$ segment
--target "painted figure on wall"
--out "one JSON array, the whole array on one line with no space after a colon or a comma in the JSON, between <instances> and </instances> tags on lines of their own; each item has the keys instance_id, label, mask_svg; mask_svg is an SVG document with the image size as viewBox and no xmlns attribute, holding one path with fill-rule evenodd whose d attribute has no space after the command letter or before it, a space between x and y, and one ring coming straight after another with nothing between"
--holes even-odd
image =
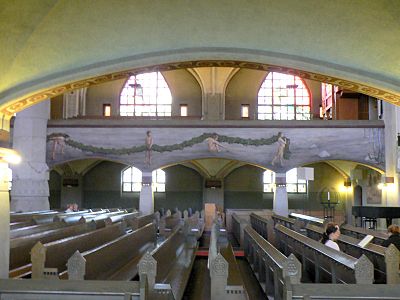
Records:
<instances>
[{"instance_id":1,"label":"painted figure on wall","mask_svg":"<svg viewBox=\"0 0 400 300\"><path fill-rule=\"evenodd\" d=\"M208 144L208 150L211 152L220 152L222 147L226 149L222 144L218 142L218 136L217 134L213 134L212 137L207 138L206 140Z\"/></svg>"},{"instance_id":2,"label":"painted figure on wall","mask_svg":"<svg viewBox=\"0 0 400 300\"><path fill-rule=\"evenodd\" d=\"M278 145L276 153L271 163L273 167L275 165L277 161L280 163L280 166L283 166L283 157L285 148L287 143L287 139L283 136L282 132L279 132L277 141Z\"/></svg>"},{"instance_id":3,"label":"painted figure on wall","mask_svg":"<svg viewBox=\"0 0 400 300\"><path fill-rule=\"evenodd\" d=\"M153 139L151 131L147 131L146 133L145 144L146 149L145 150L145 165L146 163L149 167L151 165L152 159L152 153Z\"/></svg>"}]
</instances>

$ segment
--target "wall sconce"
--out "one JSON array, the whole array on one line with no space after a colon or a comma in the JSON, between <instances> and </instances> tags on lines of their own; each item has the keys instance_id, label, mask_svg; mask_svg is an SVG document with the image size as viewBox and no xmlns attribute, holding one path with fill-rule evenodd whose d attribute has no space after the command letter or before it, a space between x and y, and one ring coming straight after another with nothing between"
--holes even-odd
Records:
<instances>
[{"instance_id":1,"label":"wall sconce","mask_svg":"<svg viewBox=\"0 0 400 300\"><path fill-rule=\"evenodd\" d=\"M378 184L378 189L383 189L387 187L389 186L387 185L394 184L394 177L390 177L382 176L381 179L381 183Z\"/></svg>"},{"instance_id":2,"label":"wall sconce","mask_svg":"<svg viewBox=\"0 0 400 300\"><path fill-rule=\"evenodd\" d=\"M13 149L0 147L0 162L5 162L11 164L19 164L21 161L21 157L18 153L18 152Z\"/></svg>"},{"instance_id":3,"label":"wall sconce","mask_svg":"<svg viewBox=\"0 0 400 300\"><path fill-rule=\"evenodd\" d=\"M352 186L350 185L352 185L350 180L345 180L343 186L344 184L344 187L348 188Z\"/></svg>"}]
</instances>

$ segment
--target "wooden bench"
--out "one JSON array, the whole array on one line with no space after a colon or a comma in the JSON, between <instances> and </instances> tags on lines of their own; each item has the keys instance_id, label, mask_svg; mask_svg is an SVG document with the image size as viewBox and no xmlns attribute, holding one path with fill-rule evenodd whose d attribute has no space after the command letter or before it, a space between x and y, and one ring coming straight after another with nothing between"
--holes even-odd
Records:
<instances>
[{"instance_id":1,"label":"wooden bench","mask_svg":"<svg viewBox=\"0 0 400 300\"><path fill-rule=\"evenodd\" d=\"M303 228L307 225L310 224L318 226L322 226L325 224L325 220L320 218L310 216L296 213L290 213L288 217L293 218L298 220L302 222L301 228Z\"/></svg>"},{"instance_id":2,"label":"wooden bench","mask_svg":"<svg viewBox=\"0 0 400 300\"><path fill-rule=\"evenodd\" d=\"M309 300L313 299L324 300L333 300L331 299L340 300L361 300L365 299L372 300L400 300L400 290L398 285L392 284L387 285L371 284L326 284L320 283L318 284L290 283L290 277L287 277L285 281L285 291L284 300Z\"/></svg>"},{"instance_id":3,"label":"wooden bench","mask_svg":"<svg viewBox=\"0 0 400 300\"><path fill-rule=\"evenodd\" d=\"M244 230L244 249L245 255L257 278L260 284L267 296L272 297L277 300L284 299L285 281L284 282L285 273L290 272L291 271L292 283L299 283L301 278L301 264L293 254L287 257L261 236L251 227L247 226ZM293 265L297 265L297 272L292 272Z\"/></svg>"},{"instance_id":4,"label":"wooden bench","mask_svg":"<svg viewBox=\"0 0 400 300\"><path fill-rule=\"evenodd\" d=\"M350 255L356 258L360 258L364 254L373 263L375 271L374 273L375 283L391 283L396 284L400 283L399 270L399 257L400 253L394 245L387 248L374 244L369 244L364 247L359 246L358 244L360 240L353 237L342 234L337 241L341 251ZM324 228L310 224L306 226L307 236L318 241L322 239Z\"/></svg>"},{"instance_id":5,"label":"wooden bench","mask_svg":"<svg viewBox=\"0 0 400 300\"><path fill-rule=\"evenodd\" d=\"M157 263L157 274L154 281L158 283L170 284L175 299L182 299L187 283L189 279L196 255L198 244L197 240L188 238L188 236L183 231L181 226L177 226L163 242L155 249L150 253L151 255Z\"/></svg>"},{"instance_id":6,"label":"wooden bench","mask_svg":"<svg viewBox=\"0 0 400 300\"><path fill-rule=\"evenodd\" d=\"M56 222L52 223L42 224L37 225L33 225L25 227L18 228L16 229L10 230L10 239L14 239L20 237L27 236L45 231L56 229L68 226L70 224L68 224L61 222Z\"/></svg>"},{"instance_id":7,"label":"wooden bench","mask_svg":"<svg viewBox=\"0 0 400 300\"><path fill-rule=\"evenodd\" d=\"M231 246L226 237L221 238L221 235L226 234L225 231L221 231L221 225L214 221L211 230L211 234L209 250L209 266L211 282L211 300L224 299L247 299L247 295L235 257Z\"/></svg>"},{"instance_id":8,"label":"wooden bench","mask_svg":"<svg viewBox=\"0 0 400 300\"><path fill-rule=\"evenodd\" d=\"M240 245L242 247L243 247L244 239L244 230L249 224L246 219L241 218L235 213L233 213L231 217L231 225L233 234L236 239ZM254 214L254 216L250 215L250 221L257 224L256 225L256 226L260 225L257 223L259 215Z\"/></svg>"},{"instance_id":9,"label":"wooden bench","mask_svg":"<svg viewBox=\"0 0 400 300\"><path fill-rule=\"evenodd\" d=\"M161 218L159 222L159 230L160 236L167 237L173 230L173 229L181 224L181 212L177 212L172 215L169 215L171 216L166 215L162 217Z\"/></svg>"},{"instance_id":10,"label":"wooden bench","mask_svg":"<svg viewBox=\"0 0 400 300\"><path fill-rule=\"evenodd\" d=\"M13 230L25 227L27 227L32 226L37 224L32 220L30 220L28 221L18 222L10 223L10 231Z\"/></svg>"},{"instance_id":11,"label":"wooden bench","mask_svg":"<svg viewBox=\"0 0 400 300\"><path fill-rule=\"evenodd\" d=\"M340 227L341 232L346 235L351 236L357 239L362 239L367 235L371 235L375 238L371 242L378 245L381 245L383 241L390 237L387 233L379 232L373 230L360 227L356 227L348 224L342 224Z\"/></svg>"},{"instance_id":12,"label":"wooden bench","mask_svg":"<svg viewBox=\"0 0 400 300\"><path fill-rule=\"evenodd\" d=\"M43 273L46 268L56 268L58 274L66 270L66 264L68 260L77 250L83 252L98 247L119 237L125 234L126 224L121 222L116 224L89 232L82 234L43 244L39 242L31 249L32 277L33 279L43 278Z\"/></svg>"},{"instance_id":13,"label":"wooden bench","mask_svg":"<svg viewBox=\"0 0 400 300\"><path fill-rule=\"evenodd\" d=\"M282 225L295 231L300 231L302 224L303 226L302 222L297 219L290 218L282 216L275 214L273 214L272 217L271 217L274 223L274 226L276 226L276 224L282 224Z\"/></svg>"},{"instance_id":14,"label":"wooden bench","mask_svg":"<svg viewBox=\"0 0 400 300\"><path fill-rule=\"evenodd\" d=\"M328 247L323 244L279 224L275 227L277 242L278 240L280 245L279 249L286 255L293 253L301 262L303 269L303 275L306 275L309 270L308 280L316 283L325 282L340 283L363 283L365 284L373 282L374 268L372 264L364 254L358 259L341 252Z\"/></svg>"},{"instance_id":15,"label":"wooden bench","mask_svg":"<svg viewBox=\"0 0 400 300\"><path fill-rule=\"evenodd\" d=\"M132 219L128 218L126 221L128 227L132 228L132 230L136 230L144 226L153 222L154 220L154 215L152 212L151 214L143 215L136 217Z\"/></svg>"},{"instance_id":16,"label":"wooden bench","mask_svg":"<svg viewBox=\"0 0 400 300\"><path fill-rule=\"evenodd\" d=\"M156 229L154 224L150 223L145 226L98 247L81 253L77 250L67 263L73 265L72 270L68 266L68 271L62 272L59 278L97 280L132 280L138 273L137 264L146 251L153 248L156 242Z\"/></svg>"},{"instance_id":17,"label":"wooden bench","mask_svg":"<svg viewBox=\"0 0 400 300\"><path fill-rule=\"evenodd\" d=\"M10 221L11 223L20 222L32 221L34 216L42 215L43 216L47 216L51 215L53 216L59 213L58 211L50 210L47 210L43 211L37 211L21 213L11 213L10 216Z\"/></svg>"},{"instance_id":18,"label":"wooden bench","mask_svg":"<svg viewBox=\"0 0 400 300\"><path fill-rule=\"evenodd\" d=\"M20 237L10 240L10 272L17 268L30 264L30 251L33 246L38 242L46 243L60 239L72 236L81 234L96 229L94 223L86 223L84 224L80 224L68 226L50 230L37 233L29 236Z\"/></svg>"},{"instance_id":19,"label":"wooden bench","mask_svg":"<svg viewBox=\"0 0 400 300\"><path fill-rule=\"evenodd\" d=\"M50 285L49 280L24 280L0 279L0 297L5 300L26 299L55 300L87 300L91 299L108 300L142 300L147 298L140 297L140 282L104 281L83 281L53 280ZM168 299L166 298L156 298L159 299Z\"/></svg>"}]
</instances>

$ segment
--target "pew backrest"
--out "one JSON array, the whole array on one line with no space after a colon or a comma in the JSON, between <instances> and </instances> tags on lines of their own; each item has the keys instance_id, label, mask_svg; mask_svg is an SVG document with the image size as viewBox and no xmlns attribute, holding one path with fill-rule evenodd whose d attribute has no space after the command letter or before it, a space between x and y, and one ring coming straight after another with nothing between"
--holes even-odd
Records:
<instances>
[{"instance_id":1,"label":"pew backrest","mask_svg":"<svg viewBox=\"0 0 400 300\"><path fill-rule=\"evenodd\" d=\"M299 233L289 229L278 223L275 228L278 240L281 244L281 249L286 253L293 253L301 262L304 268L307 262L313 265L316 271L315 281L319 283L319 271L328 273L333 283L372 283L374 270L372 264L364 254L358 260L342 252L338 251L326 246L321 243Z\"/></svg>"},{"instance_id":2,"label":"pew backrest","mask_svg":"<svg viewBox=\"0 0 400 300\"><path fill-rule=\"evenodd\" d=\"M67 261L74 253L76 251L84 252L116 239L125 234L125 225L122 223L118 223L111 226L99 229L75 236L70 237L44 244L43 246L46 250L45 267L50 268L57 268L59 273L65 270ZM34 265L33 260L31 265Z\"/></svg>"},{"instance_id":3,"label":"pew backrest","mask_svg":"<svg viewBox=\"0 0 400 300\"><path fill-rule=\"evenodd\" d=\"M389 235L385 233L360 227L356 227L349 224L342 224L340 227L342 233L346 234L347 235L352 236L358 239L362 239L367 235L371 235L375 237L372 241L372 243L379 245L381 245L383 241L387 239Z\"/></svg>"},{"instance_id":4,"label":"pew backrest","mask_svg":"<svg viewBox=\"0 0 400 300\"><path fill-rule=\"evenodd\" d=\"M150 223L130 233L124 235L114 240L93 249L83 252L82 255L86 261L86 270L85 279L94 279L99 280L108 278L125 265L131 260L143 256L145 249L154 244L156 240L156 231L154 223Z\"/></svg>"}]
</instances>

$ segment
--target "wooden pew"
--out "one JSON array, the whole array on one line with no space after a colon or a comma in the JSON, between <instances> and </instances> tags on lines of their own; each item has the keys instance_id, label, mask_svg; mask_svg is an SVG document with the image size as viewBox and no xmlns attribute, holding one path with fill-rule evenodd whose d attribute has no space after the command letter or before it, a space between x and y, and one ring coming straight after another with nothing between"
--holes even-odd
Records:
<instances>
[{"instance_id":1,"label":"wooden pew","mask_svg":"<svg viewBox=\"0 0 400 300\"><path fill-rule=\"evenodd\" d=\"M277 224L275 228L277 241L279 241L281 251L286 255L293 253L301 262L303 269L303 275L310 271L309 279L313 282L318 283L322 281L328 280L334 283L363 283L365 284L373 282L374 266L364 254L361 258L357 259L346 254L328 247L323 244L279 224Z\"/></svg>"},{"instance_id":2,"label":"wooden pew","mask_svg":"<svg viewBox=\"0 0 400 300\"><path fill-rule=\"evenodd\" d=\"M140 296L140 291L139 282L102 281L82 281L82 282L62 280L53 280L50 285L49 280L24 280L0 279L0 293L1 299L8 300L25 299L56 300L86 300L93 299L104 300L140 300L147 299Z\"/></svg>"},{"instance_id":3,"label":"wooden pew","mask_svg":"<svg viewBox=\"0 0 400 300\"><path fill-rule=\"evenodd\" d=\"M364 254L373 263L375 271L374 272L375 283L391 283L396 284L400 283L399 270L399 261L400 253L395 246L391 245L391 249L374 244L367 244L364 248L358 245L361 240L342 234L337 241L341 251L350 255L356 258L360 258ZM309 224L306 227L307 236L317 241L321 240L324 230L322 227Z\"/></svg>"},{"instance_id":4,"label":"wooden pew","mask_svg":"<svg viewBox=\"0 0 400 300\"><path fill-rule=\"evenodd\" d=\"M173 229L181 224L181 213L179 212L177 212L172 215L168 216L168 215L161 217L161 218L159 222L159 232L161 236L167 237L173 230Z\"/></svg>"},{"instance_id":5,"label":"wooden pew","mask_svg":"<svg viewBox=\"0 0 400 300\"><path fill-rule=\"evenodd\" d=\"M171 287L173 295L176 300L182 299L194 262L198 245L197 240L192 238L188 238L188 234L183 231L181 226L179 226L174 228L170 235L155 249L151 253L147 253L141 262L143 269L143 264L148 266L146 272L156 275L150 281L152 286L155 283L161 283L166 284ZM150 271L148 268L149 264L157 267Z\"/></svg>"},{"instance_id":6,"label":"wooden pew","mask_svg":"<svg viewBox=\"0 0 400 300\"><path fill-rule=\"evenodd\" d=\"M307 300L311 299L326 300L351 300L349 299L360 300L364 299L373 300L391 300L400 299L400 290L398 285L386 285L364 284L361 285L357 284L303 284L291 284L288 279L285 286L286 288L286 295L285 300Z\"/></svg>"},{"instance_id":7,"label":"wooden pew","mask_svg":"<svg viewBox=\"0 0 400 300\"><path fill-rule=\"evenodd\" d=\"M35 225L19 228L12 230L10 230L10 239L13 239L38 233L45 231L56 229L64 227L71 225L72 224L67 224L63 222L53 222L55 223L51 223Z\"/></svg>"},{"instance_id":8,"label":"wooden pew","mask_svg":"<svg viewBox=\"0 0 400 300\"><path fill-rule=\"evenodd\" d=\"M66 270L66 264L68 260L77 250L83 252L100 246L106 243L116 239L125 234L126 224L122 222L82 234L43 244L39 242L31 249L32 274L32 278L35 279L43 278L43 273L46 268L56 268L58 274Z\"/></svg>"},{"instance_id":9,"label":"wooden pew","mask_svg":"<svg viewBox=\"0 0 400 300\"><path fill-rule=\"evenodd\" d=\"M266 295L277 300L284 299L285 281L284 282L285 272L292 270L292 265L297 265L298 272L291 273L291 278L293 283L300 283L301 277L301 264L292 253L289 258L284 255L270 243L257 233L254 229L248 226L244 230L244 249L245 255L257 278Z\"/></svg>"},{"instance_id":10,"label":"wooden pew","mask_svg":"<svg viewBox=\"0 0 400 300\"><path fill-rule=\"evenodd\" d=\"M50 210L47 210L43 211L38 211L19 213L11 213L10 216L10 223L20 222L29 221L33 220L33 217L36 216L40 215L44 216L53 215L53 216L59 213L58 211Z\"/></svg>"},{"instance_id":11,"label":"wooden pew","mask_svg":"<svg viewBox=\"0 0 400 300\"><path fill-rule=\"evenodd\" d=\"M14 269L30 264L30 251L33 246L38 242L46 243L75 235L78 235L96 229L94 223L80 224L64 227L59 228L37 233L30 236L26 236L13 239L10 242L10 272L12 273Z\"/></svg>"},{"instance_id":12,"label":"wooden pew","mask_svg":"<svg viewBox=\"0 0 400 300\"><path fill-rule=\"evenodd\" d=\"M136 218L140 216L140 213L138 212L133 212L127 213L123 212L123 213L108 215L107 219L106 220L106 225L114 224L115 223L125 221L125 222L132 221Z\"/></svg>"},{"instance_id":13,"label":"wooden pew","mask_svg":"<svg viewBox=\"0 0 400 300\"><path fill-rule=\"evenodd\" d=\"M36 223L32 220L28 221L18 222L10 223L10 231L13 230L20 228L36 225Z\"/></svg>"},{"instance_id":14,"label":"wooden pew","mask_svg":"<svg viewBox=\"0 0 400 300\"><path fill-rule=\"evenodd\" d=\"M296 219L302 222L301 228L303 228L307 225L310 224L318 226L322 226L325 224L325 220L323 219L310 216L296 213L290 213L288 217Z\"/></svg>"},{"instance_id":15,"label":"wooden pew","mask_svg":"<svg viewBox=\"0 0 400 300\"><path fill-rule=\"evenodd\" d=\"M77 250L67 263L71 261L76 261L76 269L81 270L76 275L74 270L72 273L70 267L67 271L60 273L60 278L76 279L99 280L131 280L138 274L137 264L146 251L153 248L156 242L156 229L154 224L150 223L145 226L98 247L81 253Z\"/></svg>"},{"instance_id":16,"label":"wooden pew","mask_svg":"<svg viewBox=\"0 0 400 300\"><path fill-rule=\"evenodd\" d=\"M209 266L211 282L211 300L225 299L229 293L229 299L240 300L247 299L247 295L235 257L231 246L225 237L221 239L220 236L226 233L221 231L220 224L214 221L211 230L211 234L209 250Z\"/></svg>"},{"instance_id":17,"label":"wooden pew","mask_svg":"<svg viewBox=\"0 0 400 300\"><path fill-rule=\"evenodd\" d=\"M233 233L234 236L241 246L242 247L243 247L244 239L244 230L249 224L246 219L241 218L235 213L233 213L232 216L231 225ZM255 214L254 215L250 215L250 222L255 224L257 226L259 225L257 221L259 216Z\"/></svg>"},{"instance_id":18,"label":"wooden pew","mask_svg":"<svg viewBox=\"0 0 400 300\"><path fill-rule=\"evenodd\" d=\"M274 226L276 226L276 224L281 224L286 227L298 232L299 232L303 224L300 220L286 217L275 214L273 214L272 217L273 223L274 221Z\"/></svg>"},{"instance_id":19,"label":"wooden pew","mask_svg":"<svg viewBox=\"0 0 400 300\"><path fill-rule=\"evenodd\" d=\"M136 217L132 219L128 218L126 221L128 227L132 228L132 230L136 230L147 225L148 224L152 223L154 220L154 215L152 212L151 214L143 215Z\"/></svg>"},{"instance_id":20,"label":"wooden pew","mask_svg":"<svg viewBox=\"0 0 400 300\"><path fill-rule=\"evenodd\" d=\"M356 227L348 224L342 224L340 227L341 232L346 235L351 236L357 239L362 239L367 235L371 235L375 237L372 241L372 243L379 245L381 245L383 241L387 239L390 236L386 233L380 232L373 230L360 227Z\"/></svg>"}]
</instances>

